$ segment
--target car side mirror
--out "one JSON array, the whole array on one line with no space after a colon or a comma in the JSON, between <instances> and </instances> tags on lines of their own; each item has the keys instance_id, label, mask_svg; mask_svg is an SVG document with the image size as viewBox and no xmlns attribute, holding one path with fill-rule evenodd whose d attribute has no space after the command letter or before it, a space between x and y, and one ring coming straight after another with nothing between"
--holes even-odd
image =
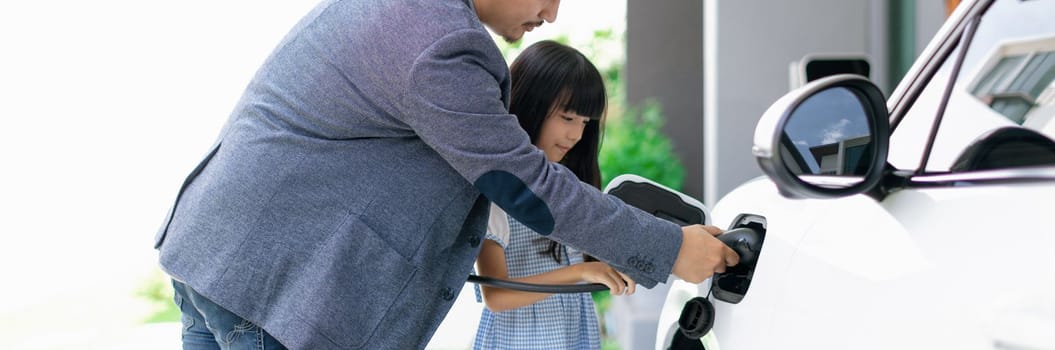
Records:
<instances>
[{"instance_id":1,"label":"car side mirror","mask_svg":"<svg viewBox=\"0 0 1055 350\"><path fill-rule=\"evenodd\" d=\"M889 121L884 97L879 88L862 76L851 74L840 74L813 81L784 95L767 110L757 124L752 151L763 172L776 183L782 195L789 198L827 198L847 196L869 191L878 184L886 164L889 136Z\"/></svg>"}]
</instances>

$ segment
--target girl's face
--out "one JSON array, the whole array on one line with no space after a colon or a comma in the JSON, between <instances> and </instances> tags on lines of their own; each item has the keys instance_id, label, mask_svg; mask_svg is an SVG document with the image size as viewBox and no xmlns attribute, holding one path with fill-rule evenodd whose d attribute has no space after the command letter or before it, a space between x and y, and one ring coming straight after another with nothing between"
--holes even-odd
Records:
<instances>
[{"instance_id":1,"label":"girl's face","mask_svg":"<svg viewBox=\"0 0 1055 350\"><path fill-rule=\"evenodd\" d=\"M581 138L585 127L591 120L587 117L581 116L569 111L563 111L563 108L554 108L547 116L542 125L535 146L544 151L549 161L556 162L561 161L571 148L574 147Z\"/></svg>"}]
</instances>

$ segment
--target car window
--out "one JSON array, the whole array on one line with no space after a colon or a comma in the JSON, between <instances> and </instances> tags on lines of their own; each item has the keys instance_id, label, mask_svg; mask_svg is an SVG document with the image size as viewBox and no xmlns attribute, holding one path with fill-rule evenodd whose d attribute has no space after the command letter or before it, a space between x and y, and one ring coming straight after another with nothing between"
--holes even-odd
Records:
<instances>
[{"instance_id":1,"label":"car window","mask_svg":"<svg viewBox=\"0 0 1055 350\"><path fill-rule=\"evenodd\" d=\"M1055 143L1055 108L1055 22L1051 14L1055 13L1055 0L1001 0L994 3L982 20L968 50L947 107L927 165L927 172L941 172L961 169L953 164L964 163L962 158L970 156L972 147L1006 129L1028 129L1034 131L1040 143ZM891 135L889 162L899 169L917 169L941 99L959 50L963 48L962 44L947 59Z\"/></svg>"}]
</instances>

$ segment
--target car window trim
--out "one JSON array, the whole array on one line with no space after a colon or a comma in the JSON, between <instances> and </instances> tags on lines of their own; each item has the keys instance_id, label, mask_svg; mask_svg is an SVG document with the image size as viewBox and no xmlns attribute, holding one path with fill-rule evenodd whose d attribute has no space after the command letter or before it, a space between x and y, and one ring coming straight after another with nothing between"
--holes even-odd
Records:
<instances>
[{"instance_id":1,"label":"car window trim","mask_svg":"<svg viewBox=\"0 0 1055 350\"><path fill-rule=\"evenodd\" d=\"M977 31L982 19L982 14L977 14L979 15L968 18L965 25L962 38L958 39L960 44L956 59L953 63L952 69L946 82L941 97L924 149L921 161L916 171L917 175L925 174L935 141L952 94L955 87L959 81L959 76L966 57L970 49L974 36Z\"/></svg>"},{"instance_id":2,"label":"car window trim","mask_svg":"<svg viewBox=\"0 0 1055 350\"><path fill-rule=\"evenodd\" d=\"M1010 184L1028 182L1033 183L1043 181L1055 181L1055 166L1017 168L949 173L918 175L913 176L900 187L905 188L952 187L976 185Z\"/></svg>"},{"instance_id":3,"label":"car window trim","mask_svg":"<svg viewBox=\"0 0 1055 350\"><path fill-rule=\"evenodd\" d=\"M899 124L909 110L952 53L958 47L964 29L971 18L980 17L988 10L995 0L981 0L971 3L971 6L956 10L950 20L945 23L939 31L940 40L932 40L921 53L919 57L930 58L918 60L914 63L901 81L896 87L887 103L890 116L891 133L895 132Z\"/></svg>"}]
</instances>

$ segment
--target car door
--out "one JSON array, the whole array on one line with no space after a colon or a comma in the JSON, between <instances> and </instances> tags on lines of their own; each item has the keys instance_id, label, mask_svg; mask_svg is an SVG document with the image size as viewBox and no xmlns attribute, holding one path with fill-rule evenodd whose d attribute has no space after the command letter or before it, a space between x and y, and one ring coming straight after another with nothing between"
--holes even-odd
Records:
<instances>
[{"instance_id":1,"label":"car door","mask_svg":"<svg viewBox=\"0 0 1055 350\"><path fill-rule=\"evenodd\" d=\"M957 34L931 44L933 57L924 56L890 101L893 129L889 142L890 174L884 178L883 191L832 199L788 199L778 195L778 187L765 179L754 180L729 193L714 207L713 218L715 225L730 225L745 212L766 218L768 234L751 285L739 303L715 302L714 344L724 349L936 349L1036 349L1055 347L1055 259L1055 228L1055 170L1052 166L1055 107L1055 20L1055 1L966 2L960 14L943 32ZM954 48L947 55L940 52L943 45ZM971 21L972 15L984 13L980 21Z\"/></svg>"},{"instance_id":2,"label":"car door","mask_svg":"<svg viewBox=\"0 0 1055 350\"><path fill-rule=\"evenodd\" d=\"M995 331L1031 321L1024 318L1034 311L1046 321L1045 335L1055 326L1055 309L1051 309L1055 288L1055 260L1050 252L1055 237L1044 221L1051 216L1055 188L1050 184L1022 183L1015 184L904 189L879 202L858 196L838 200L805 232L784 271L782 294L774 302L769 345L795 344L792 348L828 349L851 348L991 349L994 344L1014 342Z\"/></svg>"}]
</instances>

